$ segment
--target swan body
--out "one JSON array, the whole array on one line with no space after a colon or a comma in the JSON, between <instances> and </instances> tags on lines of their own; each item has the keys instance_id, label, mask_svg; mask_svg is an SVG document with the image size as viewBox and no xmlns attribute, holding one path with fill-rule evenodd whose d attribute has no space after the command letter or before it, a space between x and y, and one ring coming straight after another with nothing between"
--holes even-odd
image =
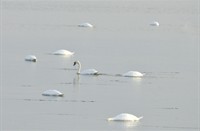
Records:
<instances>
[{"instance_id":1,"label":"swan body","mask_svg":"<svg viewBox=\"0 0 200 131\"><path fill-rule=\"evenodd\" d=\"M32 55L29 55L25 57L25 61L29 61L36 62L37 60L36 56Z\"/></svg>"},{"instance_id":2,"label":"swan body","mask_svg":"<svg viewBox=\"0 0 200 131\"><path fill-rule=\"evenodd\" d=\"M73 65L75 66L77 63L78 67L78 71L77 74L86 75L98 75L98 71L94 69L88 69L81 71L81 63L79 61L75 61Z\"/></svg>"},{"instance_id":3,"label":"swan body","mask_svg":"<svg viewBox=\"0 0 200 131\"><path fill-rule=\"evenodd\" d=\"M47 90L43 92L42 95L47 96L63 96L64 94L57 90Z\"/></svg>"},{"instance_id":4,"label":"swan body","mask_svg":"<svg viewBox=\"0 0 200 131\"><path fill-rule=\"evenodd\" d=\"M155 21L154 21L149 25L154 26L159 26L160 25L159 22Z\"/></svg>"},{"instance_id":5,"label":"swan body","mask_svg":"<svg viewBox=\"0 0 200 131\"><path fill-rule=\"evenodd\" d=\"M114 117L108 118L108 121L138 121L144 117L137 117L131 114L125 113L121 113L123 114L120 114Z\"/></svg>"},{"instance_id":6,"label":"swan body","mask_svg":"<svg viewBox=\"0 0 200 131\"><path fill-rule=\"evenodd\" d=\"M94 26L92 24L88 23L84 23L77 25L80 27L88 27L93 28Z\"/></svg>"},{"instance_id":7,"label":"swan body","mask_svg":"<svg viewBox=\"0 0 200 131\"><path fill-rule=\"evenodd\" d=\"M137 71L128 71L128 72L123 74L122 76L127 77L140 77L144 76L144 74Z\"/></svg>"},{"instance_id":8,"label":"swan body","mask_svg":"<svg viewBox=\"0 0 200 131\"><path fill-rule=\"evenodd\" d=\"M70 56L74 54L74 52L71 52L67 50L61 49L62 50L58 50L54 52L53 51L53 55L63 55Z\"/></svg>"}]
</instances>

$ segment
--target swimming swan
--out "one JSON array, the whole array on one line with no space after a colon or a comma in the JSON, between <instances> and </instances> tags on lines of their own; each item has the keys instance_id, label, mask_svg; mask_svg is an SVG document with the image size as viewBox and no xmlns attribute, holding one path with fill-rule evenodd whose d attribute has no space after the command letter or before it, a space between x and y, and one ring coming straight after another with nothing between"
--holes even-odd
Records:
<instances>
[{"instance_id":1,"label":"swimming swan","mask_svg":"<svg viewBox=\"0 0 200 131\"><path fill-rule=\"evenodd\" d=\"M93 28L94 26L92 24L88 23L84 23L77 25L80 27L88 27Z\"/></svg>"},{"instance_id":2,"label":"swimming swan","mask_svg":"<svg viewBox=\"0 0 200 131\"><path fill-rule=\"evenodd\" d=\"M144 74L137 71L129 71L125 73L121 76L128 77L140 77L144 76Z\"/></svg>"},{"instance_id":3,"label":"swimming swan","mask_svg":"<svg viewBox=\"0 0 200 131\"><path fill-rule=\"evenodd\" d=\"M37 60L36 56L32 55L29 55L25 57L25 61L27 61L36 62Z\"/></svg>"},{"instance_id":4,"label":"swimming swan","mask_svg":"<svg viewBox=\"0 0 200 131\"><path fill-rule=\"evenodd\" d=\"M144 117L137 117L131 114L125 113L124 113L117 115L117 116L106 119L109 121L138 121Z\"/></svg>"},{"instance_id":5,"label":"swimming swan","mask_svg":"<svg viewBox=\"0 0 200 131\"><path fill-rule=\"evenodd\" d=\"M74 67L77 63L78 67L78 69L77 74L86 75L98 75L98 71L94 69L88 69L81 71L81 63L79 61L75 61L73 65Z\"/></svg>"},{"instance_id":6,"label":"swimming swan","mask_svg":"<svg viewBox=\"0 0 200 131\"><path fill-rule=\"evenodd\" d=\"M154 21L149 25L154 26L159 26L160 25L159 22L155 21Z\"/></svg>"},{"instance_id":7,"label":"swimming swan","mask_svg":"<svg viewBox=\"0 0 200 131\"><path fill-rule=\"evenodd\" d=\"M64 94L57 90L47 90L43 92L42 95L47 96L63 96Z\"/></svg>"},{"instance_id":8,"label":"swimming swan","mask_svg":"<svg viewBox=\"0 0 200 131\"><path fill-rule=\"evenodd\" d=\"M70 56L74 54L74 52L71 52L67 50L61 49L62 50L58 50L52 53L54 55L63 55Z\"/></svg>"}]
</instances>

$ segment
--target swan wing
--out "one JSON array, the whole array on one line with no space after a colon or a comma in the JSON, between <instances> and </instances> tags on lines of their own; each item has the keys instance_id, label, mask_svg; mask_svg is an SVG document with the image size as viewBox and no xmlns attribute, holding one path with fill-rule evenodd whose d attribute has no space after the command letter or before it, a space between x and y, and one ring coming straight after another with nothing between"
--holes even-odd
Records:
<instances>
[{"instance_id":1,"label":"swan wing","mask_svg":"<svg viewBox=\"0 0 200 131\"><path fill-rule=\"evenodd\" d=\"M141 119L142 118L144 117L139 117L139 118L131 114L125 113L121 113L123 114L120 114L112 118L108 118L109 122L110 120L117 121L137 121Z\"/></svg>"},{"instance_id":2,"label":"swan wing","mask_svg":"<svg viewBox=\"0 0 200 131\"><path fill-rule=\"evenodd\" d=\"M83 70L80 74L85 75L94 75L98 73L98 71L94 69L85 69L87 70Z\"/></svg>"},{"instance_id":3,"label":"swan wing","mask_svg":"<svg viewBox=\"0 0 200 131\"><path fill-rule=\"evenodd\" d=\"M43 92L42 95L47 96L63 96L64 94L59 91L55 90L47 90Z\"/></svg>"},{"instance_id":4,"label":"swan wing","mask_svg":"<svg viewBox=\"0 0 200 131\"><path fill-rule=\"evenodd\" d=\"M77 25L80 27L88 27L92 28L94 26L92 24L88 23L84 23Z\"/></svg>"},{"instance_id":5,"label":"swan wing","mask_svg":"<svg viewBox=\"0 0 200 131\"><path fill-rule=\"evenodd\" d=\"M123 76L128 77L141 77L145 74L143 74L137 71L130 71L128 72L123 74Z\"/></svg>"},{"instance_id":6,"label":"swan wing","mask_svg":"<svg viewBox=\"0 0 200 131\"><path fill-rule=\"evenodd\" d=\"M67 50L58 50L52 53L55 55L73 55L74 53L75 52L71 52Z\"/></svg>"},{"instance_id":7,"label":"swan wing","mask_svg":"<svg viewBox=\"0 0 200 131\"><path fill-rule=\"evenodd\" d=\"M160 25L159 22L155 21L154 21L149 25L154 26L159 26Z\"/></svg>"}]
</instances>

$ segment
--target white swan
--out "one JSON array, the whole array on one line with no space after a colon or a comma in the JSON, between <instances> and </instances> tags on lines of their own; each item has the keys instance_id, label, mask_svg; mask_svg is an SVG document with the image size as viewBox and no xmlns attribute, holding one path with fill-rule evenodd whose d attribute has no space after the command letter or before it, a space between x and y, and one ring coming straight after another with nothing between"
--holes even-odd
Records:
<instances>
[{"instance_id":1,"label":"white swan","mask_svg":"<svg viewBox=\"0 0 200 131\"><path fill-rule=\"evenodd\" d=\"M42 95L47 96L63 96L64 94L57 90L47 90L43 92Z\"/></svg>"},{"instance_id":2,"label":"white swan","mask_svg":"<svg viewBox=\"0 0 200 131\"><path fill-rule=\"evenodd\" d=\"M121 76L128 77L140 77L144 76L144 74L137 71L129 71L125 73Z\"/></svg>"},{"instance_id":3,"label":"white swan","mask_svg":"<svg viewBox=\"0 0 200 131\"><path fill-rule=\"evenodd\" d=\"M160 25L159 22L155 21L153 21L153 22L149 24L152 26L159 26Z\"/></svg>"},{"instance_id":4,"label":"white swan","mask_svg":"<svg viewBox=\"0 0 200 131\"><path fill-rule=\"evenodd\" d=\"M25 60L28 61L36 62L37 60L36 56L32 55L29 55L25 57Z\"/></svg>"},{"instance_id":5,"label":"white swan","mask_svg":"<svg viewBox=\"0 0 200 131\"><path fill-rule=\"evenodd\" d=\"M61 49L62 50L58 50L52 53L54 55L63 55L70 56L74 54L75 53L67 50Z\"/></svg>"},{"instance_id":6,"label":"white swan","mask_svg":"<svg viewBox=\"0 0 200 131\"><path fill-rule=\"evenodd\" d=\"M93 28L94 26L92 24L88 23L84 23L77 25L80 27L88 27Z\"/></svg>"},{"instance_id":7,"label":"white swan","mask_svg":"<svg viewBox=\"0 0 200 131\"><path fill-rule=\"evenodd\" d=\"M143 116L141 117L137 117L131 114L125 113L124 113L117 115L117 116L106 119L109 121L138 121L143 118Z\"/></svg>"},{"instance_id":8,"label":"white swan","mask_svg":"<svg viewBox=\"0 0 200 131\"><path fill-rule=\"evenodd\" d=\"M98 71L94 69L88 69L81 71L81 63L79 61L75 61L73 65L74 67L77 63L78 67L78 69L77 74L86 75L98 75Z\"/></svg>"}]
</instances>

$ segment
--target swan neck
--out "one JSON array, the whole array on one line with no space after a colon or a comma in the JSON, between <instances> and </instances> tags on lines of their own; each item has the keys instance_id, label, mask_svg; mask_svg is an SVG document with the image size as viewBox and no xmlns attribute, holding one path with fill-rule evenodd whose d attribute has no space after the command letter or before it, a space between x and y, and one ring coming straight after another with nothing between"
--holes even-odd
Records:
<instances>
[{"instance_id":1,"label":"swan neck","mask_svg":"<svg viewBox=\"0 0 200 131\"><path fill-rule=\"evenodd\" d=\"M81 69L81 65L79 61L78 64L78 70L77 74L80 74Z\"/></svg>"}]
</instances>

